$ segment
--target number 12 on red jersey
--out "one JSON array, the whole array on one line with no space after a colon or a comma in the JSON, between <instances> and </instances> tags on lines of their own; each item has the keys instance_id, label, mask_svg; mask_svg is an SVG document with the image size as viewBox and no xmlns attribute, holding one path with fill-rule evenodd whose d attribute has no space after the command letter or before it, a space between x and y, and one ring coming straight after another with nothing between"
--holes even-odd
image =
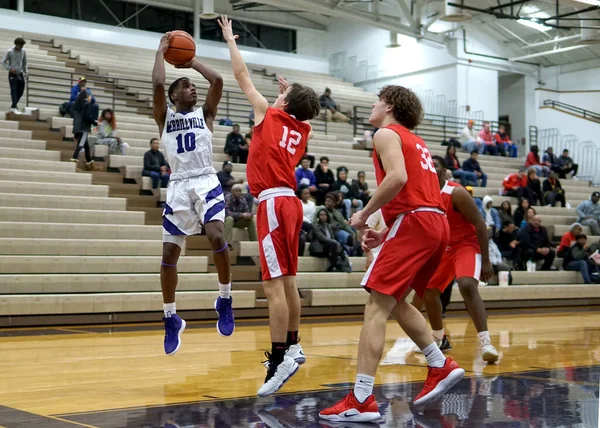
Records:
<instances>
[{"instance_id":1,"label":"number 12 on red jersey","mask_svg":"<svg viewBox=\"0 0 600 428\"><path fill-rule=\"evenodd\" d=\"M287 126L283 125L283 135L281 140L279 144L282 147L287 149L287 151L293 155L295 154L296 150L295 146L299 145L301 140L302 136L299 131L294 130L290 130ZM289 139L288 137L289 134Z\"/></svg>"}]
</instances>

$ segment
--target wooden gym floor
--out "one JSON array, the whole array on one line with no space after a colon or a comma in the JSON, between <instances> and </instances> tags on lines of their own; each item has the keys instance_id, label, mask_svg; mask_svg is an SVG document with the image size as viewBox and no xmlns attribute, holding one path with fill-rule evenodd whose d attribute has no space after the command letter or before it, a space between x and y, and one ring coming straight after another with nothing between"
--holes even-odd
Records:
<instances>
[{"instance_id":1,"label":"wooden gym floor","mask_svg":"<svg viewBox=\"0 0 600 428\"><path fill-rule=\"evenodd\" d=\"M491 312L489 325L494 344L502 354L499 364L486 366L478 353L476 331L466 314L452 314L445 320L453 349L450 353L467 371L467 377L439 402L422 408L413 408L410 403L421 387L426 374L424 357L412 352L413 344L393 322L388 323L386 347L376 382L376 394L383 417L378 424L319 424L318 411L342 397L354 381L358 338L361 324L359 317L309 318L304 320L299 336L308 360L276 396L260 399L254 394L264 379L263 353L270 345L266 320L239 321L233 337L219 337L212 322L190 322L182 338L183 344L178 355L166 357L162 351L163 324L0 330L0 351L2 366L0 385L0 426L7 428L42 427L47 428L78 427L292 427L371 426L392 427L597 427L600 371L600 311L596 308L581 309Z\"/></svg>"}]
</instances>

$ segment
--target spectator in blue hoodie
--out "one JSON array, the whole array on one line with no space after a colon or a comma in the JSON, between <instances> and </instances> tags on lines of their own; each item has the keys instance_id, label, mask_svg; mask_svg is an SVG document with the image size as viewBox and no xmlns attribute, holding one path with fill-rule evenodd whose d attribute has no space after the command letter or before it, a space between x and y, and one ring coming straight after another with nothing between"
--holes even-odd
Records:
<instances>
[{"instance_id":1,"label":"spectator in blue hoodie","mask_svg":"<svg viewBox=\"0 0 600 428\"><path fill-rule=\"evenodd\" d=\"M578 222L585 226L590 227L592 234L596 236L600 235L600 204L598 203L600 199L600 192L593 192L589 200L581 202L576 209L576 211L579 217Z\"/></svg>"},{"instance_id":2,"label":"spectator in blue hoodie","mask_svg":"<svg viewBox=\"0 0 600 428\"><path fill-rule=\"evenodd\" d=\"M81 76L76 84L72 87L71 92L70 99L68 105L70 109L72 105L76 99L78 94L83 90L87 91L88 95L91 95L91 100L90 104L95 105L96 101L90 89L86 87L86 80L85 76Z\"/></svg>"},{"instance_id":3,"label":"spectator in blue hoodie","mask_svg":"<svg viewBox=\"0 0 600 428\"><path fill-rule=\"evenodd\" d=\"M488 195L483 197L482 206L480 211L485 221L487 228L493 228L494 234L501 229L501 225L499 213L496 209L492 207L493 203L492 197Z\"/></svg>"},{"instance_id":4,"label":"spectator in blue hoodie","mask_svg":"<svg viewBox=\"0 0 600 428\"><path fill-rule=\"evenodd\" d=\"M487 175L482 172L480 165L478 162L478 154L477 150L473 150L470 155L470 158L464 161L462 165L462 170L468 172L474 172L477 178L475 182L475 186L478 186L478 181L481 180L481 187L487 187Z\"/></svg>"},{"instance_id":5,"label":"spectator in blue hoodie","mask_svg":"<svg viewBox=\"0 0 600 428\"><path fill-rule=\"evenodd\" d=\"M316 194L317 190L316 183L316 177L313 171L309 170L310 160L308 157L304 156L301 161L301 166L295 170L295 176L297 184L297 190L302 189L300 188L308 187L311 193L312 194Z\"/></svg>"}]
</instances>

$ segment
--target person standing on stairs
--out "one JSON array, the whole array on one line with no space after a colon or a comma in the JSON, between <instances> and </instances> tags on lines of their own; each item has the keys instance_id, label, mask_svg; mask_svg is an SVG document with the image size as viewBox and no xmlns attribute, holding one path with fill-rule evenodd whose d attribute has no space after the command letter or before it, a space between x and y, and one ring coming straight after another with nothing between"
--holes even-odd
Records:
<instances>
[{"instance_id":1,"label":"person standing on stairs","mask_svg":"<svg viewBox=\"0 0 600 428\"><path fill-rule=\"evenodd\" d=\"M176 68L194 69L208 82L209 86L205 100L201 107L195 108L198 101L196 85L187 77L178 78L168 87L168 96L175 109L168 108L165 92L166 75L164 61L171 39L171 32L162 36L156 55L152 76L153 86L153 112L172 173L167 190L167 199L163 213L163 249L161 267L161 285L163 301L165 331L164 350L167 355L174 355L181 347L181 336L187 323L176 314L175 294L178 280L177 264L186 236L199 234L204 230L213 250L214 262L217 270L219 295L213 306L218 314L217 331L222 336L232 336L235 327L231 293L231 272L229 248L224 236L225 204L223 190L213 166L212 141L214 121L223 90L223 80L219 73L194 59Z\"/></svg>"},{"instance_id":2,"label":"person standing on stairs","mask_svg":"<svg viewBox=\"0 0 600 428\"><path fill-rule=\"evenodd\" d=\"M18 105L17 105L23 95L28 72L28 67L26 53L24 46L26 42L24 39L19 37L14 40L14 47L6 51L2 61L2 65L9 73L9 80L11 96L11 111L14 113L19 114Z\"/></svg>"},{"instance_id":3,"label":"person standing on stairs","mask_svg":"<svg viewBox=\"0 0 600 428\"><path fill-rule=\"evenodd\" d=\"M76 146L70 162L77 162L82 148L84 149L86 161L86 170L94 172L102 171L103 167L95 164L91 154L89 139L89 134L91 131L91 125L97 125L97 112L90 103L92 97L85 91L81 91L78 95L71 109L71 115L73 118L73 133Z\"/></svg>"}]
</instances>

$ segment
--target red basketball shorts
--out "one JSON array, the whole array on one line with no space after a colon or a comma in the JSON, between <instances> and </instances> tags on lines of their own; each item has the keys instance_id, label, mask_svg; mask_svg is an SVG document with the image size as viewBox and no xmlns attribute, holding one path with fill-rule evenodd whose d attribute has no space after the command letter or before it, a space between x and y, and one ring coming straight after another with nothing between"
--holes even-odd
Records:
<instances>
[{"instance_id":1,"label":"red basketball shorts","mask_svg":"<svg viewBox=\"0 0 600 428\"><path fill-rule=\"evenodd\" d=\"M393 296L399 301L404 298L409 288L413 288L419 296L423 295L430 280L439 265L445 251L449 237L449 229L446 217L438 212L424 211L416 211L399 216L390 229L385 241L365 275L361 284L368 291L374 290L382 294Z\"/></svg>"},{"instance_id":2,"label":"red basketball shorts","mask_svg":"<svg viewBox=\"0 0 600 428\"><path fill-rule=\"evenodd\" d=\"M286 196L279 196L259 202L257 213L257 233L259 242L262 277L263 281L283 276L295 276L297 272L299 236L303 220L303 212L300 200L296 197Z\"/></svg>"},{"instance_id":3,"label":"red basketball shorts","mask_svg":"<svg viewBox=\"0 0 600 428\"><path fill-rule=\"evenodd\" d=\"M481 270L481 252L478 244L466 242L466 243L453 246L446 251L438 268L427 286L428 289L439 289L442 293L453 279L465 277L473 278L479 281Z\"/></svg>"}]
</instances>

